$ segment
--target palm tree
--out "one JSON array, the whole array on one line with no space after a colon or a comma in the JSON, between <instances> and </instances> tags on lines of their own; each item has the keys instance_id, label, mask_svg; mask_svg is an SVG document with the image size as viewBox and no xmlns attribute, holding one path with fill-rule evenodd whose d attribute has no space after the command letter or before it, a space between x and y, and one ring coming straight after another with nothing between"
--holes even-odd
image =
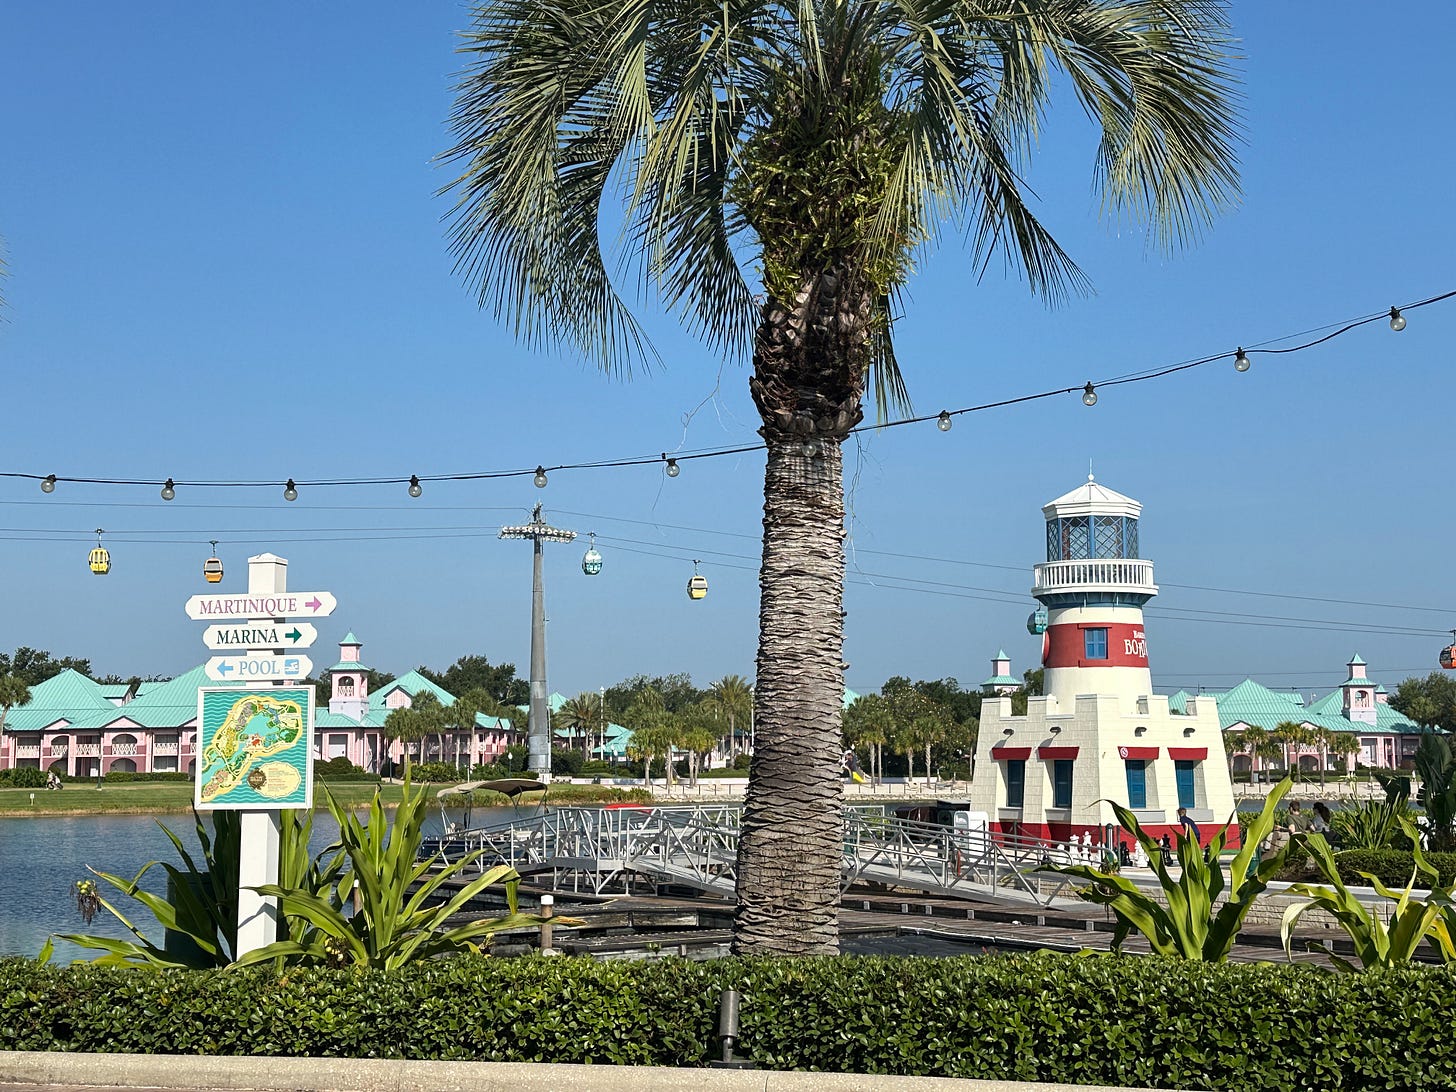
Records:
<instances>
[{"instance_id":1,"label":"palm tree","mask_svg":"<svg viewBox=\"0 0 1456 1092\"><path fill-rule=\"evenodd\" d=\"M1283 748L1286 768L1298 774L1300 754L1313 742L1313 727L1300 722L1287 721L1277 724L1271 734L1271 740L1276 742Z\"/></svg>"},{"instance_id":2,"label":"palm tree","mask_svg":"<svg viewBox=\"0 0 1456 1092\"><path fill-rule=\"evenodd\" d=\"M13 707L27 705L31 699L31 692L25 681L17 675L8 674L0 678L0 731L2 731L9 712Z\"/></svg>"},{"instance_id":3,"label":"palm tree","mask_svg":"<svg viewBox=\"0 0 1456 1092\"><path fill-rule=\"evenodd\" d=\"M716 711L728 723L729 744L727 751L730 758L736 750L738 745L738 724L750 722L753 710L753 694L751 684L742 676L734 674L725 676L710 685L709 700Z\"/></svg>"},{"instance_id":4,"label":"palm tree","mask_svg":"<svg viewBox=\"0 0 1456 1092\"><path fill-rule=\"evenodd\" d=\"M470 766L474 767L475 751L474 745L478 714L488 717L498 717L502 714L500 704L488 690L474 686L455 699L454 703L444 710L446 725L456 737L456 763L458 767L460 736L464 736Z\"/></svg>"},{"instance_id":5,"label":"palm tree","mask_svg":"<svg viewBox=\"0 0 1456 1092\"><path fill-rule=\"evenodd\" d=\"M454 110L453 252L478 298L533 343L562 343L617 372L651 350L609 272L620 261L715 350L754 363L749 383L767 452L753 762L739 843L735 951L808 955L836 951L842 839L839 720L843 683L843 440L862 421L864 395L873 388L880 416L909 403L892 346L892 320L921 247L935 240L943 218L963 226L977 270L998 254L1025 274L1032 291L1055 300L1087 280L1025 203L1022 179L1054 87L1069 87L1099 130L1096 179L1108 210L1148 222L1151 236L1171 245L1192 237L1237 190L1227 30L1221 0L687 0L668 5L590 0L478 0Z\"/></svg>"},{"instance_id":6,"label":"palm tree","mask_svg":"<svg viewBox=\"0 0 1456 1092\"><path fill-rule=\"evenodd\" d=\"M1233 767L1236 754L1245 750L1248 745L1244 731L1231 729L1224 732L1224 742L1226 758L1231 777L1234 771Z\"/></svg>"},{"instance_id":7,"label":"palm tree","mask_svg":"<svg viewBox=\"0 0 1456 1092\"><path fill-rule=\"evenodd\" d=\"M894 715L886 699L877 694L867 694L860 697L850 704L843 717L843 728L845 739L850 747L865 746L869 752L871 777L877 784L881 776L881 750L889 740L894 728Z\"/></svg>"},{"instance_id":8,"label":"palm tree","mask_svg":"<svg viewBox=\"0 0 1456 1092\"><path fill-rule=\"evenodd\" d=\"M386 735L404 744L405 778L410 778L410 757L408 744L413 743L420 747L428 735L441 732L446 725L448 713L434 694L427 690L413 695L410 705L392 710L386 718L385 727Z\"/></svg>"},{"instance_id":9,"label":"palm tree","mask_svg":"<svg viewBox=\"0 0 1456 1092\"><path fill-rule=\"evenodd\" d=\"M592 734L604 722L601 695L595 692L583 692L565 702L553 717L553 721L556 725L578 737L580 741L584 759L590 759L592 748L591 740Z\"/></svg>"}]
</instances>

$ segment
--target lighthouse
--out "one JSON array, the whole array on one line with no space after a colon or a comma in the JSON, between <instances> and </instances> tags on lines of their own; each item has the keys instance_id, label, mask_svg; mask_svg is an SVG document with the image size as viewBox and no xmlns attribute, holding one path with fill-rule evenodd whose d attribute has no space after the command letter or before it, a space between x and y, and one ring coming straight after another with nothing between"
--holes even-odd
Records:
<instances>
[{"instance_id":1,"label":"lighthouse","mask_svg":"<svg viewBox=\"0 0 1456 1092\"><path fill-rule=\"evenodd\" d=\"M984 813L993 830L1053 840L1090 836L1099 843L1118 836L1111 800L1128 807L1153 836L1180 832L1179 807L1199 825L1205 843L1226 823L1235 809L1215 702L1210 698L1189 698L1180 710L1153 692L1143 608L1158 593L1151 561L1140 557L1141 503L1099 483L1089 474L1087 482L1044 505L1046 560L1034 565L1032 594L1038 604L1027 627L1041 642L1043 694L1029 698L1026 715L1014 716L1009 695L983 700L971 797L973 809Z\"/></svg>"}]
</instances>

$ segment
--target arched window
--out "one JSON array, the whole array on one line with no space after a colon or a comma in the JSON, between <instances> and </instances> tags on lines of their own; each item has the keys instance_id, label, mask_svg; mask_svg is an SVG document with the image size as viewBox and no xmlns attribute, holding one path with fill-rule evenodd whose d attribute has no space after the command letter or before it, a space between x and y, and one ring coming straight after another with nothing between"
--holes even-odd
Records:
<instances>
[{"instance_id":1,"label":"arched window","mask_svg":"<svg viewBox=\"0 0 1456 1092\"><path fill-rule=\"evenodd\" d=\"M338 691L341 696L353 696L354 692L354 678L348 675L340 676L339 682Z\"/></svg>"}]
</instances>

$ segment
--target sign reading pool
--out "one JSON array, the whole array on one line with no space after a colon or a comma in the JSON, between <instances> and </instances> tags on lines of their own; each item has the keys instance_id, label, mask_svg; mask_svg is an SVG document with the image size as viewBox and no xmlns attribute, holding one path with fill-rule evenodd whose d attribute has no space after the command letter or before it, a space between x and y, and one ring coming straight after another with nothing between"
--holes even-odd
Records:
<instances>
[{"instance_id":1,"label":"sign reading pool","mask_svg":"<svg viewBox=\"0 0 1456 1092\"><path fill-rule=\"evenodd\" d=\"M313 691L311 687L233 687L199 688L198 739L200 753L195 791L195 807L204 810L233 809L263 810L312 806L312 763Z\"/></svg>"}]
</instances>

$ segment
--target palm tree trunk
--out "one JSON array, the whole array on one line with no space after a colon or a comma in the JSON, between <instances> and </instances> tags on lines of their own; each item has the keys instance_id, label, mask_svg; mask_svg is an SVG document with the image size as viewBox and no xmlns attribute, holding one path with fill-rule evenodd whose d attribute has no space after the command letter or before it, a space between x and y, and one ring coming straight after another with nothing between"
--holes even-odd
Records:
<instances>
[{"instance_id":1,"label":"palm tree trunk","mask_svg":"<svg viewBox=\"0 0 1456 1092\"><path fill-rule=\"evenodd\" d=\"M838 952L839 887L843 836L840 727L843 692L843 628L842 607L844 514L841 453L839 440L791 440L769 436L766 473L759 646L756 669L755 747L743 816L737 868L734 952L742 954L833 954Z\"/></svg>"}]
</instances>

